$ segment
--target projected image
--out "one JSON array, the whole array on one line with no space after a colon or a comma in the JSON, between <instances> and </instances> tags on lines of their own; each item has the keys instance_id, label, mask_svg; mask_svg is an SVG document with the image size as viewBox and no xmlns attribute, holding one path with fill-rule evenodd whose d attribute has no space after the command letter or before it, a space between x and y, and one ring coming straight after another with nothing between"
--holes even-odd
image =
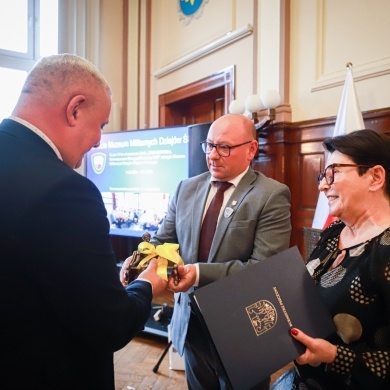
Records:
<instances>
[{"instance_id":1,"label":"projected image","mask_svg":"<svg viewBox=\"0 0 390 390\"><path fill-rule=\"evenodd\" d=\"M102 195L106 208L111 230L116 229L126 230L153 231L157 230L165 216L169 201L169 193L144 193L122 192L111 193L103 192ZM126 232L118 232L126 235Z\"/></svg>"},{"instance_id":2,"label":"projected image","mask_svg":"<svg viewBox=\"0 0 390 390\"><path fill-rule=\"evenodd\" d=\"M86 177L96 185L102 196L107 212L107 216L110 223L110 234L134 237L141 237L144 231L149 231L152 235L158 228L168 209L168 205L180 181L207 171L206 157L199 143L206 139L210 123L199 124L146 129L108 133L103 133L99 147L91 149L86 155Z\"/></svg>"},{"instance_id":3,"label":"projected image","mask_svg":"<svg viewBox=\"0 0 390 390\"><path fill-rule=\"evenodd\" d=\"M153 232L157 230L168 209L168 204L179 182L188 177L189 167L189 132L187 126L102 134L101 142L99 147L91 150L86 157L87 177L95 183L101 193L107 210L107 214L110 224L110 233L116 235L141 236L143 231ZM203 153L198 142L199 153Z\"/></svg>"}]
</instances>

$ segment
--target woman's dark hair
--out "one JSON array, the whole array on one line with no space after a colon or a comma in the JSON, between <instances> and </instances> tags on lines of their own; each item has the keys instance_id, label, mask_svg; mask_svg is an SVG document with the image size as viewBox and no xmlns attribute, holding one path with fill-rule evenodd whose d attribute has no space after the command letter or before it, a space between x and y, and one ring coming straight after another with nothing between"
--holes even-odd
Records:
<instances>
[{"instance_id":1,"label":"woman's dark hair","mask_svg":"<svg viewBox=\"0 0 390 390\"><path fill-rule=\"evenodd\" d=\"M385 186L384 190L388 198L390 198L390 137L386 135L383 135L369 129L365 129L352 132L348 134L325 139L323 145L326 150L331 153L337 151L351 158L354 163L361 165L366 165L371 166L380 165L386 170ZM358 167L358 171L359 175L363 175L369 168Z\"/></svg>"}]
</instances>

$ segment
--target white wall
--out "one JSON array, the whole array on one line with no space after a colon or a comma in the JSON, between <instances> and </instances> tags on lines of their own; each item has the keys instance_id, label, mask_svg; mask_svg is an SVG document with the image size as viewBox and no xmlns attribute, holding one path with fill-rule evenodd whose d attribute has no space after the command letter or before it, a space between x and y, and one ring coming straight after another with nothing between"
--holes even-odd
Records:
<instances>
[{"instance_id":1,"label":"white wall","mask_svg":"<svg viewBox=\"0 0 390 390\"><path fill-rule=\"evenodd\" d=\"M99 65L100 69L107 79L112 89L112 98L113 104L110 119L110 123L106 126L105 131L118 131L126 128L122 120L121 115L123 108L123 95L124 91L123 76L123 0L100 0L101 8L100 17L101 21L100 36L100 48Z\"/></svg>"},{"instance_id":2,"label":"white wall","mask_svg":"<svg viewBox=\"0 0 390 390\"><path fill-rule=\"evenodd\" d=\"M291 40L290 101L293 113L293 121L319 118L337 115L345 76L345 67L347 62L352 62L356 90L362 111L366 111L390 106L390 47L387 41L390 31L388 20L390 13L390 2L386 0L357 0L353 1L339 0L291 0Z\"/></svg>"},{"instance_id":3,"label":"white wall","mask_svg":"<svg viewBox=\"0 0 390 390\"><path fill-rule=\"evenodd\" d=\"M244 97L256 90L256 85L253 81L253 65L256 53L253 49L254 34L253 33L229 45L209 54L162 77L156 77L156 73L163 68L187 55L201 51L206 47L224 37L231 32L254 24L254 0L231 1L227 0L209 0L204 6L202 15L198 18L193 18L187 25L180 18L177 1L166 1L152 0L152 13L151 68L152 72L151 83L151 121L154 125L158 125L158 95L165 93L211 75L233 65L236 65L236 95Z\"/></svg>"}]
</instances>

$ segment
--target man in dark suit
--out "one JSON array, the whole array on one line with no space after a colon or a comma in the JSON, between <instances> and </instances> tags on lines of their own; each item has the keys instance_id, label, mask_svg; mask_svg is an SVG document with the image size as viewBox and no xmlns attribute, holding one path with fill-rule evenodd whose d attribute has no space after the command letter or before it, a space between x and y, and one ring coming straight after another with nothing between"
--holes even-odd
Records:
<instances>
[{"instance_id":1,"label":"man in dark suit","mask_svg":"<svg viewBox=\"0 0 390 390\"><path fill-rule=\"evenodd\" d=\"M0 349L2 357L0 368L0 389L114 389L113 352L125 346L143 327L150 314L152 295L157 295L166 289L166 282L156 275L156 261L125 289L120 282L109 234L109 223L100 193L93 183L73 170L81 165L83 154L100 142L101 130L108 121L111 105L111 93L108 84L93 65L80 57L65 54L43 58L33 69L28 76L12 115L0 124L0 260Z\"/></svg>"},{"instance_id":2,"label":"man in dark suit","mask_svg":"<svg viewBox=\"0 0 390 390\"><path fill-rule=\"evenodd\" d=\"M181 355L184 351L187 382L190 389L229 389L218 361L214 359L209 340L195 315L190 309L188 293L193 292L193 286L202 286L264 259L289 247L291 227L290 220L290 192L288 187L250 168L250 164L256 153L258 146L254 124L250 119L243 115L228 114L217 119L210 127L206 141L202 145L206 155L209 172L200 175L181 182L170 204L168 212L161 226L153 238L154 242L177 242L180 246L180 253L186 264L184 268L180 268L181 282L176 286L170 279L169 286L175 293L175 303L172 321L172 342ZM233 184L225 192L219 219L208 257L200 260L199 250L202 222L210 202L216 192L214 181L229 182Z\"/></svg>"}]
</instances>

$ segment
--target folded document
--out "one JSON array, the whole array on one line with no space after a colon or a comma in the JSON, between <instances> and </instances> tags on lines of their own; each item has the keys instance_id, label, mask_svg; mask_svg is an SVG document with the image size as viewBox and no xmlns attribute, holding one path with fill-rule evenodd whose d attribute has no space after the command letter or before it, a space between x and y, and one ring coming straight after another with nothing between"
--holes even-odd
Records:
<instances>
[{"instance_id":1,"label":"folded document","mask_svg":"<svg viewBox=\"0 0 390 390\"><path fill-rule=\"evenodd\" d=\"M324 304L297 248L293 247L234 274L225 277L215 282L194 291L190 296L193 308L207 328L232 387L238 390L252 389L263 380L302 354L305 350L304 346L292 338L289 331L293 326L313 337L325 338L334 332L335 328L330 315Z\"/></svg>"}]
</instances>

